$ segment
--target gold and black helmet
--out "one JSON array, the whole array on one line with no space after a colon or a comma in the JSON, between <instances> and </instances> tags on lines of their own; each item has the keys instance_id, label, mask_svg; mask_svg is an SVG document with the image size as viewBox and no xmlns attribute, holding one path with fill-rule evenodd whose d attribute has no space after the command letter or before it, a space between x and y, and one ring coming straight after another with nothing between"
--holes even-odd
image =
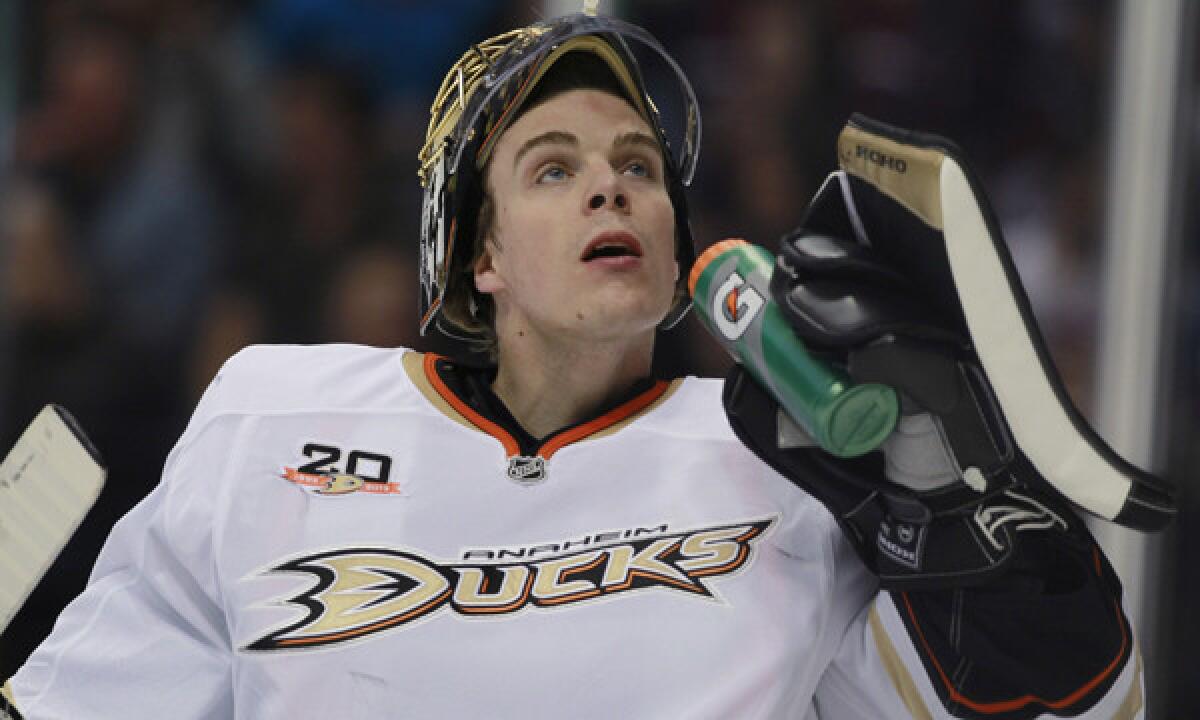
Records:
<instances>
[{"instance_id":1,"label":"gold and black helmet","mask_svg":"<svg viewBox=\"0 0 1200 720\"><path fill-rule=\"evenodd\" d=\"M600 60L609 69L626 97L658 135L667 167L667 187L676 214L677 250L681 281L685 283L695 252L687 216L684 189L692 181L701 137L701 119L693 89L679 65L646 30L615 18L579 13L507 32L472 46L448 72L434 100L425 142L418 156L420 181L424 192L421 226L421 259L420 329L423 335L431 324L453 338L478 339L470 329L444 313L449 298L475 294L465 268L471 259L478 212L483 195L483 171L497 141L550 68L568 53L584 53ZM656 78L664 76L675 80L670 116L680 128L672 139L646 87L642 66L655 62ZM671 327L686 313L687 302L678 302L662 324Z\"/></svg>"}]
</instances>

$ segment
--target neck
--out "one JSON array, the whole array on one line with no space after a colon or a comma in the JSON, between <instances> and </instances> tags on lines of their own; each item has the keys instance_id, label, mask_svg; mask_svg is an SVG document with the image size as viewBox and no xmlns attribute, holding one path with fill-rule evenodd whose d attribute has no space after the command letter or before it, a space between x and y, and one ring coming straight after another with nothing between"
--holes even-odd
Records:
<instances>
[{"instance_id":1,"label":"neck","mask_svg":"<svg viewBox=\"0 0 1200 720\"><path fill-rule=\"evenodd\" d=\"M626 392L638 380L650 375L654 336L652 328L634 337L605 341L542 337L530 330L499 334L498 347L498 370L492 389L524 429L536 437L543 437L559 428L585 420Z\"/></svg>"}]
</instances>

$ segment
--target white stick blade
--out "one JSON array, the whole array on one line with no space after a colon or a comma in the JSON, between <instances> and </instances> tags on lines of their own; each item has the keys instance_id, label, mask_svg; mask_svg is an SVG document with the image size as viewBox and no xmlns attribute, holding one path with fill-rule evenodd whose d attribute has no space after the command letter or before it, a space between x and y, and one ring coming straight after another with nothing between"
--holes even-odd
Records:
<instances>
[{"instance_id":1,"label":"white stick blade","mask_svg":"<svg viewBox=\"0 0 1200 720\"><path fill-rule=\"evenodd\" d=\"M47 405L32 422L0 465L0 632L3 631L66 544L96 500L103 485L106 473L82 432L53 405Z\"/></svg>"}]
</instances>

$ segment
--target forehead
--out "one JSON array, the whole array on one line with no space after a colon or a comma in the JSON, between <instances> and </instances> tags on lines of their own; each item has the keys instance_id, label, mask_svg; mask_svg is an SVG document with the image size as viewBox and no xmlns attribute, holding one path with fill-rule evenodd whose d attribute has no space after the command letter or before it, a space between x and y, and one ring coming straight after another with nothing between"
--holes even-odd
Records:
<instances>
[{"instance_id":1,"label":"forehead","mask_svg":"<svg viewBox=\"0 0 1200 720\"><path fill-rule=\"evenodd\" d=\"M578 89L560 94L528 110L506 130L497 143L495 155L509 157L528 139L549 131L564 131L576 136L582 142L595 141L605 143L619 135L633 131L641 131L653 137L657 136L637 111L624 99L600 90Z\"/></svg>"}]
</instances>

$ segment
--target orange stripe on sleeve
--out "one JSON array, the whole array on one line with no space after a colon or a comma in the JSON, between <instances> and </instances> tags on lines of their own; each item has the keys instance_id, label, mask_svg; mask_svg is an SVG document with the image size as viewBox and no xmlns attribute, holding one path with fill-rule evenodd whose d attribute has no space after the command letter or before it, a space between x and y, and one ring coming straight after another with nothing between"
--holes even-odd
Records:
<instances>
[{"instance_id":1,"label":"orange stripe on sleeve","mask_svg":"<svg viewBox=\"0 0 1200 720\"><path fill-rule=\"evenodd\" d=\"M1121 646L1113 660L1097 675L1068 695L1057 700L1048 700L1029 694L1008 700L993 702L984 702L973 700L960 693L954 686L931 649L924 635L908 597L908 593L901 593L907 613L914 627L926 655L932 662L949 696L953 700L978 712L988 714L997 714L1020 709L1032 703L1038 703L1050 709L1061 710L1076 703L1109 677L1118 667L1129 646L1129 634L1118 601L1114 601L1118 624L1121 628L1122 640Z\"/></svg>"}]
</instances>

